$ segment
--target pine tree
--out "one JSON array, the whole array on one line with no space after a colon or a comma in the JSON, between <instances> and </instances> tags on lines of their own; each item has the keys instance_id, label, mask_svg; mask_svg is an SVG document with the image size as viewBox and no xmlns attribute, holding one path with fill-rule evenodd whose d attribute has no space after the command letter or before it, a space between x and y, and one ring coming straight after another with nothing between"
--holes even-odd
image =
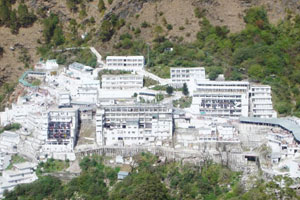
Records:
<instances>
[{"instance_id":1,"label":"pine tree","mask_svg":"<svg viewBox=\"0 0 300 200\"><path fill-rule=\"evenodd\" d=\"M183 90L182 91L185 96L187 96L189 93L187 86L187 85L185 82L183 85Z\"/></svg>"}]
</instances>

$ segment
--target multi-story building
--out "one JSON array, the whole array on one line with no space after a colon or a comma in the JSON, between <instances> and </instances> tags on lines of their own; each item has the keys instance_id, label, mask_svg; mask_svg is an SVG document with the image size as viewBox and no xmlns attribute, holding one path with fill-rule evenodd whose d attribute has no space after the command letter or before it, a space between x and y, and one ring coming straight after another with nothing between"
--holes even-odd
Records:
<instances>
[{"instance_id":1,"label":"multi-story building","mask_svg":"<svg viewBox=\"0 0 300 200\"><path fill-rule=\"evenodd\" d=\"M191 108L194 112L211 116L220 117L233 117L248 116L249 94L248 96L249 86L249 82L233 81L213 81L199 80L195 81L194 85L191 89L193 98Z\"/></svg>"},{"instance_id":2,"label":"multi-story building","mask_svg":"<svg viewBox=\"0 0 300 200\"><path fill-rule=\"evenodd\" d=\"M277 117L277 115L275 111L273 109L271 91L271 87L267 85L252 85L250 89L250 115L254 117L268 118Z\"/></svg>"},{"instance_id":3,"label":"multi-story building","mask_svg":"<svg viewBox=\"0 0 300 200\"><path fill-rule=\"evenodd\" d=\"M49 111L48 114L48 123L47 138L44 146L43 147L44 151L49 152L72 152L74 148L77 139L78 131L78 109L70 108L64 108L60 109L54 109Z\"/></svg>"},{"instance_id":4,"label":"multi-story building","mask_svg":"<svg viewBox=\"0 0 300 200\"><path fill-rule=\"evenodd\" d=\"M111 90L122 90L135 89L139 89L143 87L143 76L139 75L128 74L124 75L102 75L102 89Z\"/></svg>"},{"instance_id":5,"label":"multi-story building","mask_svg":"<svg viewBox=\"0 0 300 200\"><path fill-rule=\"evenodd\" d=\"M106 59L106 64L105 68L113 70L122 70L131 71L135 71L143 69L144 65L144 57L142 56L107 56Z\"/></svg>"},{"instance_id":6,"label":"multi-story building","mask_svg":"<svg viewBox=\"0 0 300 200\"><path fill-rule=\"evenodd\" d=\"M203 67L196 67L194 68L170 68L170 73L172 86L178 88L178 87L182 87L184 83L187 83L191 81L198 80L204 80L205 78L205 68Z\"/></svg>"},{"instance_id":7,"label":"multi-story building","mask_svg":"<svg viewBox=\"0 0 300 200\"><path fill-rule=\"evenodd\" d=\"M2 171L6 169L10 163L11 157L11 155L7 153L0 150L0 171Z\"/></svg>"},{"instance_id":8,"label":"multi-story building","mask_svg":"<svg viewBox=\"0 0 300 200\"><path fill-rule=\"evenodd\" d=\"M5 190L9 190L7 191L13 190L14 187L20 184L30 183L38 179L38 178L35 173L36 164L27 162L15 164L14 165L12 170L6 170L2 172L2 177L0 177L0 198L2 198Z\"/></svg>"},{"instance_id":9,"label":"multi-story building","mask_svg":"<svg viewBox=\"0 0 300 200\"><path fill-rule=\"evenodd\" d=\"M172 108L163 105L141 104L137 104L135 105L132 104L128 105L111 105L99 107L96 114L96 131L97 143L100 145L116 145L120 146L127 145L151 144L155 145L159 143L170 141L172 138L173 125L172 114Z\"/></svg>"}]
</instances>

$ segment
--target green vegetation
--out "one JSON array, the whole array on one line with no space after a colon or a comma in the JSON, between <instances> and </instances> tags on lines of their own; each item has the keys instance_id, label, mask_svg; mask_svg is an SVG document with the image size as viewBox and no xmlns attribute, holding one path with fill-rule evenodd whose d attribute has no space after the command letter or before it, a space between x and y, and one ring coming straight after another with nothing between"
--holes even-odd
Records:
<instances>
[{"instance_id":1,"label":"green vegetation","mask_svg":"<svg viewBox=\"0 0 300 200\"><path fill-rule=\"evenodd\" d=\"M21 124L17 123L11 123L13 124L9 124L5 126L2 128L0 126L0 133L3 133L5 131L15 131L21 128Z\"/></svg>"},{"instance_id":2,"label":"green vegetation","mask_svg":"<svg viewBox=\"0 0 300 200\"><path fill-rule=\"evenodd\" d=\"M142 153L133 158L138 165L134 167L130 175L122 181L117 182L117 174L120 169L119 167L115 168L108 167L103 164L103 158L98 156L86 157L80 161L80 165L82 172L79 176L64 185L59 179L49 176L42 176L36 181L30 184L19 185L12 192L5 192L5 199L9 200L22 199L26 200L53 199L84 199L127 200L131 199L140 200L150 200L154 199L159 200L177 200L200 199L208 200L217 199L235 200L238 199L246 200L259 199L299 199L294 190L288 187L294 183L292 179L287 177L277 176L272 181L267 182L260 178L256 178L255 183L246 191L240 181L240 173L234 172L223 166L215 164L210 161L205 161L201 167L177 162L169 162L163 163L159 162L158 157L148 153ZM283 181L285 182L284 186L278 185Z\"/></svg>"},{"instance_id":3,"label":"green vegetation","mask_svg":"<svg viewBox=\"0 0 300 200\"><path fill-rule=\"evenodd\" d=\"M149 87L150 86L159 84L159 82L148 77L144 77L143 81L144 83L143 82L144 87Z\"/></svg>"},{"instance_id":4,"label":"green vegetation","mask_svg":"<svg viewBox=\"0 0 300 200\"><path fill-rule=\"evenodd\" d=\"M98 4L98 8L99 12L101 12L105 10L106 8L103 0L99 0Z\"/></svg>"},{"instance_id":5,"label":"green vegetation","mask_svg":"<svg viewBox=\"0 0 300 200\"><path fill-rule=\"evenodd\" d=\"M288 115L289 114L300 116L300 67L300 50L299 46L300 34L300 16L291 17L287 18L276 25L269 24L266 11L261 7L248 9L244 18L246 25L245 29L238 33L229 34L229 29L224 26L213 26L204 16L205 11L198 9L195 10L195 15L201 19L200 25L202 30L197 33L195 41L191 43L182 43L180 38L173 38L171 41L165 37L164 33L157 33L153 41L149 54L150 60L147 59L147 70L163 78L169 78L169 71L170 67L192 67L205 66L207 74L211 80L216 79L220 73L224 73L226 80L238 80L249 79L252 81L271 85L272 89L275 108L280 114ZM121 49L127 52L139 52L137 54L148 55L147 46L143 41L140 41L138 49L133 45L130 49ZM148 22L143 22L141 27L147 27ZM173 51L168 51L167 48L173 48ZM136 42L131 40L133 44Z\"/></svg>"},{"instance_id":6,"label":"green vegetation","mask_svg":"<svg viewBox=\"0 0 300 200\"><path fill-rule=\"evenodd\" d=\"M16 154L12 156L9 166L5 169L9 170L12 169L14 164L26 162L27 160L23 157L17 154Z\"/></svg>"},{"instance_id":7,"label":"green vegetation","mask_svg":"<svg viewBox=\"0 0 300 200\"><path fill-rule=\"evenodd\" d=\"M188 96L189 94L188 88L186 83L183 84L182 92L184 96Z\"/></svg>"},{"instance_id":8,"label":"green vegetation","mask_svg":"<svg viewBox=\"0 0 300 200\"><path fill-rule=\"evenodd\" d=\"M161 91L166 91L167 87L167 85L156 85L152 88L150 89L154 90Z\"/></svg>"},{"instance_id":9,"label":"green vegetation","mask_svg":"<svg viewBox=\"0 0 300 200\"><path fill-rule=\"evenodd\" d=\"M144 21L143 23L142 21L141 27L144 28L150 27L150 24L148 22Z\"/></svg>"},{"instance_id":10,"label":"green vegetation","mask_svg":"<svg viewBox=\"0 0 300 200\"><path fill-rule=\"evenodd\" d=\"M164 95L161 93L159 93L155 95L155 98L156 102L159 102L163 100L164 99Z\"/></svg>"},{"instance_id":11,"label":"green vegetation","mask_svg":"<svg viewBox=\"0 0 300 200\"><path fill-rule=\"evenodd\" d=\"M40 175L44 173L50 173L55 172L62 171L67 168L69 167L69 163L68 159L67 161L56 160L52 158L50 158L44 163L45 162L40 162L38 166L36 171L37 175Z\"/></svg>"},{"instance_id":12,"label":"green vegetation","mask_svg":"<svg viewBox=\"0 0 300 200\"><path fill-rule=\"evenodd\" d=\"M183 108L187 108L191 106L192 101L192 97L188 97L184 96L186 97L181 97L180 99L176 100L173 101L173 106L176 107Z\"/></svg>"},{"instance_id":13,"label":"green vegetation","mask_svg":"<svg viewBox=\"0 0 300 200\"><path fill-rule=\"evenodd\" d=\"M22 0L20 4L19 4L17 9L12 9L12 5L16 2L13 0L0 0L0 26L5 26L10 28L13 34L17 34L19 30L20 27L28 27L32 25L36 20L37 18L34 13L29 11L27 5L26 6Z\"/></svg>"},{"instance_id":14,"label":"green vegetation","mask_svg":"<svg viewBox=\"0 0 300 200\"><path fill-rule=\"evenodd\" d=\"M103 69L105 70L101 70L98 74L98 79L101 80L102 80L102 75L118 75L127 74L131 74L131 73L130 71L120 70L111 70Z\"/></svg>"},{"instance_id":15,"label":"green vegetation","mask_svg":"<svg viewBox=\"0 0 300 200\"><path fill-rule=\"evenodd\" d=\"M172 95L174 91L174 88L171 86L167 86L166 91L168 95Z\"/></svg>"},{"instance_id":16,"label":"green vegetation","mask_svg":"<svg viewBox=\"0 0 300 200\"><path fill-rule=\"evenodd\" d=\"M33 86L39 86L41 83L42 82L38 79L35 79L32 83Z\"/></svg>"},{"instance_id":17,"label":"green vegetation","mask_svg":"<svg viewBox=\"0 0 300 200\"><path fill-rule=\"evenodd\" d=\"M123 25L124 27L125 23L124 19L120 19L114 14L112 14L109 19L103 20L103 21L100 27L99 36L100 40L103 42L109 41L112 37L116 30L119 30Z\"/></svg>"}]
</instances>

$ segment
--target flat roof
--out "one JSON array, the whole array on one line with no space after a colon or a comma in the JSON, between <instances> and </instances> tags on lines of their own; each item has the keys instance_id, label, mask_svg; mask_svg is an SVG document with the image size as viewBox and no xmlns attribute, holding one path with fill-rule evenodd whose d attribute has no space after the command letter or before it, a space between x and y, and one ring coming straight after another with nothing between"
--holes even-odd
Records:
<instances>
[{"instance_id":1,"label":"flat roof","mask_svg":"<svg viewBox=\"0 0 300 200\"><path fill-rule=\"evenodd\" d=\"M137 58L141 59L144 59L144 56L107 56L106 59L122 58L134 58L139 59Z\"/></svg>"},{"instance_id":2,"label":"flat roof","mask_svg":"<svg viewBox=\"0 0 300 200\"><path fill-rule=\"evenodd\" d=\"M284 118L267 118L249 117L241 117L240 120L240 122L244 123L263 124L275 126L278 126L292 133L296 141L300 142L300 125L299 125L292 121Z\"/></svg>"},{"instance_id":3,"label":"flat roof","mask_svg":"<svg viewBox=\"0 0 300 200\"><path fill-rule=\"evenodd\" d=\"M195 69L201 69L205 70L205 68L203 67L171 67L170 70L175 69L188 69L186 70Z\"/></svg>"}]
</instances>

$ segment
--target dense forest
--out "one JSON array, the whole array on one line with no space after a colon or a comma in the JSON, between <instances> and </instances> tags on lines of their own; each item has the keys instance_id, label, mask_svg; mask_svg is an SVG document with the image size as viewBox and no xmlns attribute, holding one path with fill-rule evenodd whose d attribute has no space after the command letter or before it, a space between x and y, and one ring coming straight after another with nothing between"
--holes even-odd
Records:
<instances>
[{"instance_id":1,"label":"dense forest","mask_svg":"<svg viewBox=\"0 0 300 200\"><path fill-rule=\"evenodd\" d=\"M82 170L81 175L66 183L54 177L41 175L38 180L30 184L18 185L12 192L5 192L5 200L18 200L16 199L29 200L56 199L58 200L74 199L133 200L150 200L154 199L159 200L187 200L202 199L206 200L221 199L233 200L240 199L244 200L277 199L300 199L294 190L288 187L294 182L290 178L278 176L273 179L273 181L267 182L261 178L253 177L253 184L247 189L241 181L241 173L231 171L226 167L207 161L201 167L169 161L165 162L159 162L158 157L148 153L142 153L134 158L136 165L133 166L132 173L122 181L117 181L117 174L120 169L119 167L114 168L105 166L103 158L97 156L91 157L86 157L80 161L80 166ZM280 186L283 180L285 186ZM44 163L43 167L47 166Z\"/></svg>"}]
</instances>

